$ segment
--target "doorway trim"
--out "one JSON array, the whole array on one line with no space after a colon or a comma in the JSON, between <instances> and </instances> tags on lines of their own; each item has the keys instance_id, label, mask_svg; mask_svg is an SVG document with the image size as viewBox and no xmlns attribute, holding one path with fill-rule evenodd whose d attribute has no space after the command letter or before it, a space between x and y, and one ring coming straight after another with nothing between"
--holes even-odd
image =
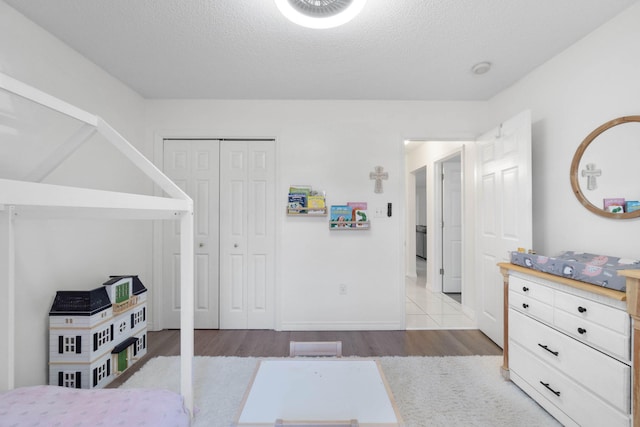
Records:
<instances>
[{"instance_id":1,"label":"doorway trim","mask_svg":"<svg viewBox=\"0 0 640 427\"><path fill-rule=\"evenodd\" d=\"M415 195L411 195L415 188L415 177L414 172L421 167L427 165L427 195L428 199L427 220L427 251L428 255L426 279L428 288L432 291L441 292L441 284L437 289L433 286L440 278L438 265L434 259L435 247L435 233L438 228L434 213L441 208L434 206L438 196L435 193L440 181L437 174L434 170L436 162L461 153L461 167L464 174L462 185L463 198L461 202L463 211L463 260L462 271L463 277L462 292L468 293L461 310L469 317L475 320L475 295L472 283L465 284L464 277L468 279L473 271L473 254L468 253L474 241L472 220L474 216L472 211L473 203L470 204L475 188L473 183L474 177L472 166L475 153L473 146L473 139L437 139L421 137L406 138L405 141L425 145L434 144L428 148L428 152L419 152L425 149L418 147L414 148L405 146L405 196L407 200L407 213L405 217L405 253L407 258L415 257L415 247L410 247L415 241L415 228L415 215L409 215L411 209L415 209ZM405 264L405 276L409 270ZM407 264L413 260L405 259ZM412 159L407 156L419 156Z\"/></svg>"}]
</instances>

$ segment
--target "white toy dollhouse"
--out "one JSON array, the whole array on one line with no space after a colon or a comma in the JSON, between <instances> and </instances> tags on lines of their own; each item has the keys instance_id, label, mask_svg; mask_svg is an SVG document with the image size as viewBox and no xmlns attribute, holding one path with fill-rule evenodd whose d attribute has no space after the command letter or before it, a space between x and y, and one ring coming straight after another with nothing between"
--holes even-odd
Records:
<instances>
[{"instance_id":1,"label":"white toy dollhouse","mask_svg":"<svg viewBox=\"0 0 640 427\"><path fill-rule=\"evenodd\" d=\"M147 353L147 290L137 276L112 276L103 286L89 291L58 291L49 314L49 384L67 387L88 389L102 388Z\"/></svg>"}]
</instances>

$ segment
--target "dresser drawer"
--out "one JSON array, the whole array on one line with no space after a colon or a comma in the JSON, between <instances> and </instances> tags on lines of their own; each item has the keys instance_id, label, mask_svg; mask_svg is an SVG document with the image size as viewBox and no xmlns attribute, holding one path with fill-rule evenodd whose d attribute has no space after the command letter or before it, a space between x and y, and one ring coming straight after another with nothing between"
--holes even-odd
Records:
<instances>
[{"instance_id":1,"label":"dresser drawer","mask_svg":"<svg viewBox=\"0 0 640 427\"><path fill-rule=\"evenodd\" d=\"M555 300L555 307L581 319L586 320L617 332L626 336L630 335L630 318L627 312L588 299L558 291L556 291Z\"/></svg>"},{"instance_id":2,"label":"dresser drawer","mask_svg":"<svg viewBox=\"0 0 640 427\"><path fill-rule=\"evenodd\" d=\"M630 413L630 366L612 358L512 309L509 312L509 335L510 343L514 342L585 387L623 412Z\"/></svg>"},{"instance_id":3,"label":"dresser drawer","mask_svg":"<svg viewBox=\"0 0 640 427\"><path fill-rule=\"evenodd\" d=\"M620 358L626 361L630 361L630 340L628 334L619 334L598 324L582 319L567 313L566 311L554 309L554 324L558 329L567 333L578 340L598 348L605 352Z\"/></svg>"},{"instance_id":4,"label":"dresser drawer","mask_svg":"<svg viewBox=\"0 0 640 427\"><path fill-rule=\"evenodd\" d=\"M549 323L553 323L553 307L545 303L522 294L509 291L509 304L511 308L520 311Z\"/></svg>"},{"instance_id":5,"label":"dresser drawer","mask_svg":"<svg viewBox=\"0 0 640 427\"><path fill-rule=\"evenodd\" d=\"M616 410L593 394L589 392L563 374L513 341L510 347L510 369L529 385L539 393L551 404L555 406L581 426L605 426L609 427L616 426L630 426L630 415Z\"/></svg>"},{"instance_id":6,"label":"dresser drawer","mask_svg":"<svg viewBox=\"0 0 640 427\"><path fill-rule=\"evenodd\" d=\"M509 281L509 291L523 295L548 304L553 304L553 289L543 285L514 276L510 276Z\"/></svg>"}]
</instances>

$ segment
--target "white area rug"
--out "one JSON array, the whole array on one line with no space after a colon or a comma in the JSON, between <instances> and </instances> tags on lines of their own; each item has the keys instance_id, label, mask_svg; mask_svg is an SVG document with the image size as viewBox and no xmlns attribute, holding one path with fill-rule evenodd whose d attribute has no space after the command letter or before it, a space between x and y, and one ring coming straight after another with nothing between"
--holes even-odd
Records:
<instances>
[{"instance_id":1,"label":"white area rug","mask_svg":"<svg viewBox=\"0 0 640 427\"><path fill-rule=\"evenodd\" d=\"M461 357L378 357L404 421L407 427L433 426L484 426L488 427L509 426L559 426L557 422L514 384L503 379L500 373L502 356L469 356ZM194 378L196 414L193 427L230 427L236 419L242 399L260 358L220 357L196 357L194 361ZM179 357L158 357L147 362L140 371L133 375L121 388L147 387L168 389L179 392Z\"/></svg>"}]
</instances>

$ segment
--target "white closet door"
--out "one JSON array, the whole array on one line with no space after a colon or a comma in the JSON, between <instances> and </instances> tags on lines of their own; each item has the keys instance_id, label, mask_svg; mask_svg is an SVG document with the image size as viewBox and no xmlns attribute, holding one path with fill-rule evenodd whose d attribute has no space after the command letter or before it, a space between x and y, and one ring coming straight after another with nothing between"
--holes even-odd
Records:
<instances>
[{"instance_id":1,"label":"white closet door","mask_svg":"<svg viewBox=\"0 0 640 427\"><path fill-rule=\"evenodd\" d=\"M202 329L217 329L219 325L219 278L218 274L219 252L219 230L218 225L219 203L219 140L164 140L164 172L170 178L194 200L194 222L195 264L194 268L195 288L195 327ZM165 221L163 240L163 327L168 328L180 328L180 224L176 221Z\"/></svg>"},{"instance_id":2,"label":"white closet door","mask_svg":"<svg viewBox=\"0 0 640 427\"><path fill-rule=\"evenodd\" d=\"M477 268L478 328L502 348L504 339L503 278L496 263L510 260L507 253L520 247L532 248L532 201L531 150L531 121L530 112L526 111L505 122L501 126L486 133L477 139L477 179L476 184L477 210L476 236L478 247Z\"/></svg>"},{"instance_id":3,"label":"white closet door","mask_svg":"<svg viewBox=\"0 0 640 427\"><path fill-rule=\"evenodd\" d=\"M221 146L220 166L221 170L220 195L221 206L220 225L220 275L221 279L220 300L221 329L272 329L274 325L274 315L275 217L275 141L222 141Z\"/></svg>"}]
</instances>

